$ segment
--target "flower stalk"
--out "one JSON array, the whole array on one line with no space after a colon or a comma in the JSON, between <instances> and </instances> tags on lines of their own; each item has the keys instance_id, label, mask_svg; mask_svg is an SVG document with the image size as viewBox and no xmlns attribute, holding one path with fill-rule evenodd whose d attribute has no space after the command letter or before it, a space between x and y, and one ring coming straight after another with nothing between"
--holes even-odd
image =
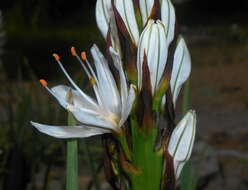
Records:
<instances>
[{"instance_id":1,"label":"flower stalk","mask_svg":"<svg viewBox=\"0 0 248 190\"><path fill-rule=\"evenodd\" d=\"M76 139L69 139L67 140L66 155L66 190L78 190L78 140ZM68 113L68 127L71 126L76 125L76 121L71 113Z\"/></svg>"},{"instance_id":2,"label":"flower stalk","mask_svg":"<svg viewBox=\"0 0 248 190\"><path fill-rule=\"evenodd\" d=\"M115 190L171 190L175 189L183 167L190 158L195 138L196 122L196 115L194 110L188 111L180 121L176 123L176 114L175 110L180 92L184 84L188 80L191 70L191 58L184 39L178 32L174 7L170 0L97 0L96 9L96 16L97 24L106 42L106 55L104 56L95 44L91 49L91 52L94 64L90 64L84 51L79 57L75 48L71 47L71 53L78 60L89 79L89 83L92 87L93 96L87 95L72 79L63 66L62 62L57 54L53 55L60 68L70 82L72 87L61 85L49 88L45 81L41 80L42 85L52 94L65 109L69 110L78 122L70 123L70 127L44 125L35 122L31 122L39 131L58 138L83 138L95 135L103 135L103 144L105 148L105 160L104 167L107 180ZM67 100L68 91L71 95L71 101Z\"/></svg>"}]
</instances>

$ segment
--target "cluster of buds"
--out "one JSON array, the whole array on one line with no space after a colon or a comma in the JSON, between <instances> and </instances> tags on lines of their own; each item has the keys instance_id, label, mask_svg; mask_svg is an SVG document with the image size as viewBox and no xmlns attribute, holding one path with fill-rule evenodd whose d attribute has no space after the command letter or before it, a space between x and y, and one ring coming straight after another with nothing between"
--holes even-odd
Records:
<instances>
[{"instance_id":1,"label":"cluster of buds","mask_svg":"<svg viewBox=\"0 0 248 190\"><path fill-rule=\"evenodd\" d=\"M189 111L177 125L175 119L175 110L177 99L183 85L190 75L191 67L190 55L183 37L178 34L175 12L174 8L170 0L97 0L96 11L97 24L106 42L105 58L95 44L91 49L94 65L89 62L84 51L79 57L74 47L71 50L73 56L78 60L89 79L95 98L88 96L71 78L63 66L59 56L55 53L53 56L73 87L61 85L49 88L45 79L39 82L53 95L64 108L72 113L78 122L79 126L54 126L31 122L33 126L43 133L59 138L83 138L103 134L103 141L106 147L105 172L108 180L114 189L173 189L184 165L191 155L195 135L196 117L194 110ZM143 180L152 180L158 184L147 183Z\"/></svg>"}]
</instances>

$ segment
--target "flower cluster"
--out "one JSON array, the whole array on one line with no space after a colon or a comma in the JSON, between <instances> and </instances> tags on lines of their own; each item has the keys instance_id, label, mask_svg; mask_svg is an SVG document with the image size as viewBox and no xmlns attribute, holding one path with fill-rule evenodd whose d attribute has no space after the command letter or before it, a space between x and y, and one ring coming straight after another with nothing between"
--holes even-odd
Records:
<instances>
[{"instance_id":1,"label":"flower cluster","mask_svg":"<svg viewBox=\"0 0 248 190\"><path fill-rule=\"evenodd\" d=\"M52 126L31 122L33 126L43 133L59 138L80 138L107 133L113 133L116 137L124 135L127 140L131 134L127 132L127 128L134 128L138 125L140 130L148 134L155 128L157 135L154 145L156 152L163 152L165 161L164 167L165 171L163 175L177 180L185 163L190 157L195 137L196 115L194 111L190 110L176 126L175 121L175 109L178 96L183 85L189 77L191 70L191 61L189 52L183 37L178 34L174 7L169 0L97 0L96 9L96 16L97 24L106 42L106 54L105 58L95 44L90 51L94 61L94 66L88 60L84 51L79 58L74 47L71 51L72 55L76 57L87 75L94 92L94 97L89 96L75 84L63 66L58 55L54 54L55 59L73 87L59 85L49 89L45 80L41 80L42 85L54 96L63 107L72 113L79 123L79 126ZM128 144L123 152L127 154L127 149L133 145ZM131 160L130 155L125 155L125 159ZM114 165L110 157L110 168ZM118 153L122 155L122 149L118 149ZM120 155L120 161L124 160ZM135 170L133 165L131 171ZM136 126L131 125L136 122ZM166 186L165 182L161 184Z\"/></svg>"}]
</instances>

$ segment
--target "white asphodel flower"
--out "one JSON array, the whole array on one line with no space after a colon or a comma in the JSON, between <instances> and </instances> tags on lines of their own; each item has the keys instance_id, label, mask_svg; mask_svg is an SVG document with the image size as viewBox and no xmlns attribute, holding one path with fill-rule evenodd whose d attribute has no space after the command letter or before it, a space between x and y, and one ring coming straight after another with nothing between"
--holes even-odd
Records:
<instances>
[{"instance_id":1,"label":"white asphodel flower","mask_svg":"<svg viewBox=\"0 0 248 190\"><path fill-rule=\"evenodd\" d=\"M142 34L141 35L138 48L137 68L138 72L138 85L140 89L142 85L142 68L145 56L147 56L147 61L150 73L151 82L152 88L152 92L154 93L157 87L164 72L165 67L167 59L168 51L168 46L166 36L166 26L160 21L149 20L147 25Z\"/></svg>"},{"instance_id":2,"label":"white asphodel flower","mask_svg":"<svg viewBox=\"0 0 248 190\"><path fill-rule=\"evenodd\" d=\"M92 55L94 59L96 73L86 58L86 53L82 53L82 61L77 54L74 48L72 48L72 54L78 59L89 78L95 94L95 100L83 92L70 77L60 61L59 55L54 54L54 56L62 70L70 82L74 89L63 85L56 86L50 89L47 85L46 81L41 80L42 85L55 97L64 108L70 111L79 122L80 126L56 126L46 125L33 122L30 123L41 132L54 137L61 138L79 138L88 137L105 133L109 133L113 132L120 133L122 127L129 115L135 98L135 86L131 84L128 88L128 86L124 72L122 67L120 58L116 52L110 47L110 51L120 78L120 91L117 87L116 83L106 60L95 44L91 50ZM68 102L68 93L71 93L71 100Z\"/></svg>"},{"instance_id":3,"label":"white asphodel flower","mask_svg":"<svg viewBox=\"0 0 248 190\"><path fill-rule=\"evenodd\" d=\"M139 33L137 21L135 15L134 5L132 0L115 0L114 3L119 13L122 18L129 33L133 41L137 46L139 38ZM97 0L96 9L96 19L98 27L106 40L107 34L110 26L115 30L112 22L114 17L113 10L111 3L111 0ZM170 43L174 39L175 27L175 20L176 22L175 12L174 8L170 0L160 0L161 14L161 20L166 26L166 34L167 42ZM151 14L154 4L154 0L139 0L139 4L143 25L144 26L146 25ZM113 37L118 33L111 31L112 35L112 39L117 37ZM119 43L114 40L113 43Z\"/></svg>"},{"instance_id":4,"label":"white asphodel flower","mask_svg":"<svg viewBox=\"0 0 248 190\"><path fill-rule=\"evenodd\" d=\"M114 4L117 10L125 24L126 28L129 33L134 44L138 44L139 36L139 32L138 25L136 20L133 2L132 0L114 0ZM107 38L107 34L109 29L110 23L112 21L114 21L110 19L114 19L113 9L112 7L111 0L97 0L96 9L96 18L97 24L101 32L105 39Z\"/></svg>"},{"instance_id":5,"label":"white asphodel flower","mask_svg":"<svg viewBox=\"0 0 248 190\"><path fill-rule=\"evenodd\" d=\"M176 179L178 179L185 163L188 161L191 155L193 147L195 137L196 127L196 116L195 111L190 110L178 124L174 130L171 136L169 143L168 150L169 154L173 157L174 171Z\"/></svg>"}]
</instances>

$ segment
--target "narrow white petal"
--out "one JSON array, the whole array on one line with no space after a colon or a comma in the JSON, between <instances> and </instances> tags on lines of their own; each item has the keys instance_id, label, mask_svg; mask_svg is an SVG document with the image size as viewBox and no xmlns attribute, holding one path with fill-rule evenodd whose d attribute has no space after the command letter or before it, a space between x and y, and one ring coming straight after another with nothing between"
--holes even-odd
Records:
<instances>
[{"instance_id":1,"label":"narrow white petal","mask_svg":"<svg viewBox=\"0 0 248 190\"><path fill-rule=\"evenodd\" d=\"M167 28L167 41L169 45L174 38L175 28L176 18L175 14L175 10L170 0L162 0L161 5L161 16L162 20L165 24Z\"/></svg>"},{"instance_id":2,"label":"narrow white petal","mask_svg":"<svg viewBox=\"0 0 248 190\"><path fill-rule=\"evenodd\" d=\"M139 32L137 23L135 15L135 13L132 0L115 0L115 5L119 13L124 21L125 24L127 29L129 32L134 43L137 44L138 44L139 36Z\"/></svg>"},{"instance_id":3,"label":"narrow white petal","mask_svg":"<svg viewBox=\"0 0 248 190\"><path fill-rule=\"evenodd\" d=\"M132 85L130 85L129 93L126 104L125 109L124 111L123 109L122 119L121 117L120 124L118 125L122 126L124 124L128 117L132 109L133 104L135 99L135 94L136 86Z\"/></svg>"},{"instance_id":4,"label":"narrow white petal","mask_svg":"<svg viewBox=\"0 0 248 190\"><path fill-rule=\"evenodd\" d=\"M120 82L121 98L122 110L124 109L125 111L125 106L128 95L127 83L124 71L123 70L121 59L121 58L117 52L116 53L112 47L110 47L110 52L112 57L114 61L114 64L119 73L120 78ZM123 114L123 111L122 112Z\"/></svg>"},{"instance_id":5,"label":"narrow white petal","mask_svg":"<svg viewBox=\"0 0 248 190\"><path fill-rule=\"evenodd\" d=\"M154 0L139 0L139 4L142 18L143 24L144 25L146 24L148 19L150 15L154 4Z\"/></svg>"},{"instance_id":6,"label":"narrow white petal","mask_svg":"<svg viewBox=\"0 0 248 190\"><path fill-rule=\"evenodd\" d=\"M60 103L62 106L66 108L67 104L67 95L70 89L72 90L73 98L73 102L74 106L81 108L80 107L91 110L96 112L98 109L97 104L93 101L95 100L89 101L87 100L92 98L88 97L86 100L80 93L75 90L73 90L69 87L64 85L59 85L52 88L51 87L51 92L52 90L53 94ZM94 102L94 104L91 103ZM85 95L87 96L86 93Z\"/></svg>"},{"instance_id":7,"label":"narrow white petal","mask_svg":"<svg viewBox=\"0 0 248 190\"><path fill-rule=\"evenodd\" d=\"M112 131L104 129L95 127L81 126L56 126L41 124L34 122L31 121L31 123L35 128L41 132L50 136L63 139L72 138L83 138L98 135L106 133L110 133Z\"/></svg>"},{"instance_id":8,"label":"narrow white petal","mask_svg":"<svg viewBox=\"0 0 248 190\"><path fill-rule=\"evenodd\" d=\"M172 73L171 80L170 82L173 96L173 100L175 106L176 104L176 102L181 89L186 80L189 78L191 70L191 61L189 52L185 42L183 38L180 38L180 40L177 46L174 57L173 68Z\"/></svg>"},{"instance_id":9,"label":"narrow white petal","mask_svg":"<svg viewBox=\"0 0 248 190\"><path fill-rule=\"evenodd\" d=\"M100 95L103 99L107 109L113 113L118 114L120 114L120 97L119 92L114 79L108 65L106 60L102 54L99 50L95 44L91 49L92 57L93 55L95 65L96 67L97 75L99 83L98 87Z\"/></svg>"},{"instance_id":10,"label":"narrow white petal","mask_svg":"<svg viewBox=\"0 0 248 190\"><path fill-rule=\"evenodd\" d=\"M97 113L93 112L90 110L82 108L79 108L72 105L69 105L69 111L74 115L77 120L83 124L96 126L104 128L109 129L115 130L116 129L116 125L109 121L108 118L108 112L105 110L101 110Z\"/></svg>"},{"instance_id":11,"label":"narrow white petal","mask_svg":"<svg viewBox=\"0 0 248 190\"><path fill-rule=\"evenodd\" d=\"M189 158L191 154L193 146L195 136L196 120L196 116L194 111L189 111L179 123L174 130L171 136L171 137L168 148L169 153L173 156L174 160L178 162L186 162Z\"/></svg>"},{"instance_id":12,"label":"narrow white petal","mask_svg":"<svg viewBox=\"0 0 248 190\"><path fill-rule=\"evenodd\" d=\"M106 113L103 114L102 108L93 106L86 101L82 98L81 94L74 90L72 90L73 96L73 104L69 104L67 101L67 94L70 88L70 87L69 87L61 85L51 88L51 92L54 96L64 108L70 111L75 117L78 121L84 124L97 126L109 129L114 129L117 127L110 122L105 118Z\"/></svg>"},{"instance_id":13,"label":"narrow white petal","mask_svg":"<svg viewBox=\"0 0 248 190\"><path fill-rule=\"evenodd\" d=\"M110 14L112 11L111 4L111 0L97 0L96 5L96 19L97 25L105 39L107 38L108 29L109 29Z\"/></svg>"}]
</instances>

